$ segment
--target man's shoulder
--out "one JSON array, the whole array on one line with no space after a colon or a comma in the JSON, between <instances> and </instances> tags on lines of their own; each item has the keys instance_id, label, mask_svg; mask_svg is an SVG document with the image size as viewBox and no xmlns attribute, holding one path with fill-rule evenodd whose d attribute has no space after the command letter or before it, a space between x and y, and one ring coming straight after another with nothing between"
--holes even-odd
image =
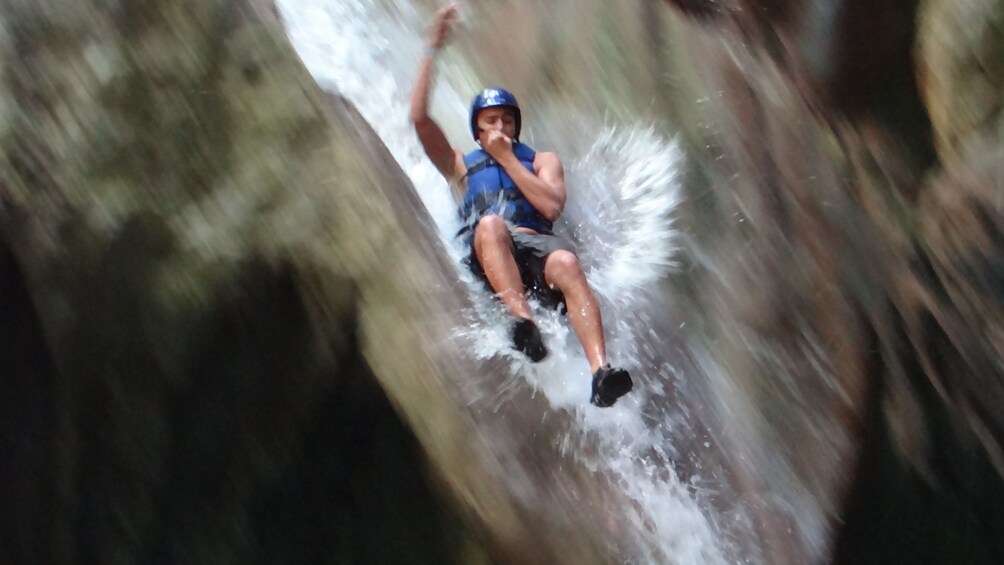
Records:
<instances>
[{"instance_id":1,"label":"man's shoulder","mask_svg":"<svg viewBox=\"0 0 1004 565\"><path fill-rule=\"evenodd\" d=\"M550 151L540 151L535 154L534 161L536 165L550 164L561 165L561 161L557 153Z\"/></svg>"},{"instance_id":2,"label":"man's shoulder","mask_svg":"<svg viewBox=\"0 0 1004 565\"><path fill-rule=\"evenodd\" d=\"M537 151L536 156L540 157L557 159L558 157L557 153L553 151Z\"/></svg>"}]
</instances>

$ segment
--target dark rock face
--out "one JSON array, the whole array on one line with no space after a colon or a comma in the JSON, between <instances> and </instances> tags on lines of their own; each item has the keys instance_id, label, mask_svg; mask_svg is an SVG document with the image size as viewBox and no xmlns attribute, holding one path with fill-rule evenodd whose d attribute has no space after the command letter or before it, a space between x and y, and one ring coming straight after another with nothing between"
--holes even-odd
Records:
<instances>
[{"instance_id":1,"label":"dark rock face","mask_svg":"<svg viewBox=\"0 0 1004 565\"><path fill-rule=\"evenodd\" d=\"M348 181L331 163L361 142L346 142L339 157L330 138L347 132L330 124L325 105L286 43L272 6L255 2L206 2L195 5L167 1L147 3L21 3L5 11L2 153L2 208L0 212L0 386L4 391L0 439L3 560L16 563L285 562L446 563L475 558L483 552L432 481L426 456L390 401L361 352L358 312L363 290L351 274L345 246L332 245L339 218L328 189L307 179L310 174Z\"/></svg>"},{"instance_id":2,"label":"dark rock face","mask_svg":"<svg viewBox=\"0 0 1004 565\"><path fill-rule=\"evenodd\" d=\"M540 425L529 394L509 410L489 410L461 394L471 375L494 374L450 345L466 296L415 190L371 129L345 100L322 93L297 59L271 4L263 0L124 3L50 1L17 4L3 14L0 53L8 62L0 89L0 166L3 171L0 216L2 306L13 322L1 336L5 414L0 456L17 463L3 468L6 528L0 535L17 562L282 562L439 563L501 561L522 563L605 562L610 515L585 512L611 491L582 466L562 459L552 446L525 442L528 424Z\"/></svg>"},{"instance_id":3,"label":"dark rock face","mask_svg":"<svg viewBox=\"0 0 1004 565\"><path fill-rule=\"evenodd\" d=\"M292 270L251 263L240 268L239 283L226 291L200 320L178 383L163 373L149 348L129 340L149 333L126 328L108 307L129 305L127 300L89 299L95 308L106 311L112 334L66 336L77 348L59 353L74 359L74 370L57 371L17 264L7 253L3 273L5 329L3 348L5 403L2 454L5 509L4 548L11 562L188 562L220 559L247 562L371 562L440 563L456 561L461 525L446 511L423 478L423 456L411 433L397 417L364 360L355 351L351 316L345 317L346 347L333 358L319 360L308 331L311 325ZM96 332L94 326L80 324L79 334Z\"/></svg>"}]
</instances>

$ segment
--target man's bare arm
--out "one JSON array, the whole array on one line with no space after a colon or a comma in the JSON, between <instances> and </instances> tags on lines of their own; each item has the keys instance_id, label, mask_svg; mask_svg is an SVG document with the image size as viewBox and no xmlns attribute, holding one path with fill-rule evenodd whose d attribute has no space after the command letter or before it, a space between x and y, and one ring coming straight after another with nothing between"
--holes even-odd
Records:
<instances>
[{"instance_id":1,"label":"man's bare arm","mask_svg":"<svg viewBox=\"0 0 1004 565\"><path fill-rule=\"evenodd\" d=\"M540 212L543 217L552 222L557 220L563 211L567 195L564 179L563 165L554 153L539 153L533 162L538 174L533 174L526 168L513 156L510 163L508 158L500 162L527 200Z\"/></svg>"},{"instance_id":2,"label":"man's bare arm","mask_svg":"<svg viewBox=\"0 0 1004 565\"><path fill-rule=\"evenodd\" d=\"M425 152L440 173L452 183L458 180L460 168L457 163L462 163L462 157L459 152L451 146L441 128L428 114L429 95L436 52L445 44L456 16L456 5L452 4L442 8L437 12L430 29L428 47L421 63L411 99L410 118Z\"/></svg>"},{"instance_id":3,"label":"man's bare arm","mask_svg":"<svg viewBox=\"0 0 1004 565\"><path fill-rule=\"evenodd\" d=\"M491 132L485 150L490 153L512 179L520 191L542 216L552 222L557 220L563 210L567 196L563 168L559 158L554 153L546 152L538 153L534 160L535 174L522 165L512 151L512 141L500 132Z\"/></svg>"}]
</instances>

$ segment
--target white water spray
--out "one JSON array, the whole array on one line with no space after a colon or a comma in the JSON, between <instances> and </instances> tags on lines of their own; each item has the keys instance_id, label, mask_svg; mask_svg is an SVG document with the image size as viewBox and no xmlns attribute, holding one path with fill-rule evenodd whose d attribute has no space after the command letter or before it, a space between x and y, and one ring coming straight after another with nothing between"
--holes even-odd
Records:
<instances>
[{"instance_id":1,"label":"white water spray","mask_svg":"<svg viewBox=\"0 0 1004 565\"><path fill-rule=\"evenodd\" d=\"M681 158L679 148L648 127L599 125L582 118L578 138L597 137L587 153L576 155L552 144L565 161L569 200L556 231L572 240L603 309L610 358L633 373L637 388L611 409L597 409L588 404L590 384L588 366L566 320L554 313L538 310L538 321L552 353L543 363L532 365L510 351L509 330L496 302L477 290L470 328L458 328L458 338L469 343L474 354L486 358L503 356L512 360L512 374L503 390L483 390L479 393L505 402L508 388L522 386L524 381L543 393L553 408L574 414L576 426L558 445L593 469L610 476L639 509L633 533L637 554L618 557L625 562L719 563L730 553L693 497L693 485L680 483L673 470L672 433L680 419L661 409L659 422L643 416L654 398L663 395L666 386L682 388L669 362L644 344L654 342L647 308L653 285L672 267L675 241L671 218L679 197L677 171ZM462 251L452 238L460 224L447 185L424 154L408 120L408 101L422 46L424 30L430 14L417 12L409 3L390 0L278 0L291 41L321 87L338 93L352 102L376 132L414 184L457 263L457 275L476 289L478 284L458 262ZM468 140L465 93L473 93L483 85L457 47L440 55L431 111L452 141Z\"/></svg>"}]
</instances>

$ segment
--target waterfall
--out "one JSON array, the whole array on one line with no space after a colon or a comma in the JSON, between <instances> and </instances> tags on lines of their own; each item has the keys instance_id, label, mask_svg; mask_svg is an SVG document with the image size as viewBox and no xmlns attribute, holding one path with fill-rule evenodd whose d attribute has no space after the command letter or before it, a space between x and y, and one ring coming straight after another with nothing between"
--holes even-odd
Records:
<instances>
[{"instance_id":1,"label":"waterfall","mask_svg":"<svg viewBox=\"0 0 1004 565\"><path fill-rule=\"evenodd\" d=\"M486 295L460 263L462 251L452 237L459 225L447 185L424 154L408 120L408 103L430 13L401 0L280 0L278 4L292 42L319 85L350 100L370 123L413 184L438 227L444 244L456 260L457 276L466 281L475 300L469 326L456 329L456 339L474 356L510 360L505 387L472 384L470 393L500 404L511 400L508 389L527 386L544 395L553 410L569 413L575 422L571 430L554 440L555 450L611 477L625 496L635 502L636 518L632 532L624 532L635 551L614 558L625 563L717 563L756 560L740 553L726 532L745 519L738 510L715 508L709 501L718 481L710 467L691 459L685 481L678 472L681 437L701 449L711 449L711 437L696 430L685 398L692 385L674 355L674 333L681 329L670 321L652 316L669 308L656 285L673 266L676 236L671 219L680 196L678 172L683 157L676 143L648 125L604 116L555 116L524 124L524 140L539 149L555 149L565 164L569 200L556 231L573 241L603 311L609 359L632 372L636 389L608 410L589 405L590 371L568 322L556 313L535 309L551 355L541 364L530 364L509 350L508 328L496 302ZM468 130L467 106L473 93L497 82L480 74L459 46L440 53L430 112L456 147L473 149ZM561 104L549 99L549 108Z\"/></svg>"}]
</instances>

